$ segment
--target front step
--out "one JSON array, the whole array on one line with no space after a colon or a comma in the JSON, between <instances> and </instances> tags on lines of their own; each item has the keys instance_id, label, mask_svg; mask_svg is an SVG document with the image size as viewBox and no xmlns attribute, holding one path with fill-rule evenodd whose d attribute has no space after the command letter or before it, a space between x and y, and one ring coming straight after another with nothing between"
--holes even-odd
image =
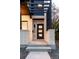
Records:
<instances>
[{"instance_id":1,"label":"front step","mask_svg":"<svg viewBox=\"0 0 79 59\"><path fill-rule=\"evenodd\" d=\"M47 51L51 52L51 49L53 49L49 46L28 46L26 49L26 51Z\"/></svg>"}]
</instances>

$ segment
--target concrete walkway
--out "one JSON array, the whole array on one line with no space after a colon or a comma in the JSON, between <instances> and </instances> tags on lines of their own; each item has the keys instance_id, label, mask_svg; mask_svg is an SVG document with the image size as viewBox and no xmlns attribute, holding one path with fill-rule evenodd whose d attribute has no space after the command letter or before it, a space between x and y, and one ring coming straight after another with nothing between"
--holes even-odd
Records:
<instances>
[{"instance_id":1,"label":"concrete walkway","mask_svg":"<svg viewBox=\"0 0 79 59\"><path fill-rule=\"evenodd\" d=\"M24 59L51 59L48 53L49 52L37 52L33 51L35 52L29 52L28 56Z\"/></svg>"}]
</instances>

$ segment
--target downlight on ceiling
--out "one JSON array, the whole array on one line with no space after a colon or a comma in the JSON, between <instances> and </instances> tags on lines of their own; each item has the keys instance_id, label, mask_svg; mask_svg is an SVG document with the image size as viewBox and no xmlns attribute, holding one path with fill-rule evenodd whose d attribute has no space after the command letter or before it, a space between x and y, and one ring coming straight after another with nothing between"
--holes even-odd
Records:
<instances>
[{"instance_id":1,"label":"downlight on ceiling","mask_svg":"<svg viewBox=\"0 0 79 59\"><path fill-rule=\"evenodd\" d=\"M42 7L43 5L42 4L38 4L38 7Z\"/></svg>"}]
</instances>

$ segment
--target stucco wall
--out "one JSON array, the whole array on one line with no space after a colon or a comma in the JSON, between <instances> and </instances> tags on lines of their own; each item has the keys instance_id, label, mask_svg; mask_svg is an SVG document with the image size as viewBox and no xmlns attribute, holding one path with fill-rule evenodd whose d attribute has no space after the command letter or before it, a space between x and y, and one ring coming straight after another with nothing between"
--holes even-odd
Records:
<instances>
[{"instance_id":1,"label":"stucco wall","mask_svg":"<svg viewBox=\"0 0 79 59\"><path fill-rule=\"evenodd\" d=\"M22 20L24 20L28 22L28 29L27 29L29 32L29 42L33 41L32 40L32 20L29 15L22 15ZM27 34L27 36L28 36L28 35Z\"/></svg>"},{"instance_id":2,"label":"stucco wall","mask_svg":"<svg viewBox=\"0 0 79 59\"><path fill-rule=\"evenodd\" d=\"M29 31L21 30L20 31L20 44L23 45L27 45L29 42Z\"/></svg>"},{"instance_id":3,"label":"stucco wall","mask_svg":"<svg viewBox=\"0 0 79 59\"><path fill-rule=\"evenodd\" d=\"M46 17L46 13L44 13L44 31L45 39L44 39L47 43L48 45L49 41L48 36L48 31L46 31L47 26L47 22L46 19L47 21Z\"/></svg>"},{"instance_id":4,"label":"stucco wall","mask_svg":"<svg viewBox=\"0 0 79 59\"><path fill-rule=\"evenodd\" d=\"M55 37L55 29L49 29L47 34L49 41L49 43L48 44L52 46L52 49L55 49L56 48Z\"/></svg>"}]
</instances>

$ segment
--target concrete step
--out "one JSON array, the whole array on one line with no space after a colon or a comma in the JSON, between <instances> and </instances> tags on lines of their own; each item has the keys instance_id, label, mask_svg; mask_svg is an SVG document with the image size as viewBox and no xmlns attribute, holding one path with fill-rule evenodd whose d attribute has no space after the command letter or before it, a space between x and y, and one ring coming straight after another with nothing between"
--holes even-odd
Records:
<instances>
[{"instance_id":1,"label":"concrete step","mask_svg":"<svg viewBox=\"0 0 79 59\"><path fill-rule=\"evenodd\" d=\"M26 49L26 51L51 51L52 48L49 46L28 46Z\"/></svg>"},{"instance_id":2,"label":"concrete step","mask_svg":"<svg viewBox=\"0 0 79 59\"><path fill-rule=\"evenodd\" d=\"M38 49L43 50L44 50L45 47L45 50L49 50L51 49L55 50L56 48L56 46L54 45L20 45L21 48L25 48L27 52L28 51L32 49L33 50L40 50ZM48 49L48 48L49 48L50 49Z\"/></svg>"}]
</instances>

